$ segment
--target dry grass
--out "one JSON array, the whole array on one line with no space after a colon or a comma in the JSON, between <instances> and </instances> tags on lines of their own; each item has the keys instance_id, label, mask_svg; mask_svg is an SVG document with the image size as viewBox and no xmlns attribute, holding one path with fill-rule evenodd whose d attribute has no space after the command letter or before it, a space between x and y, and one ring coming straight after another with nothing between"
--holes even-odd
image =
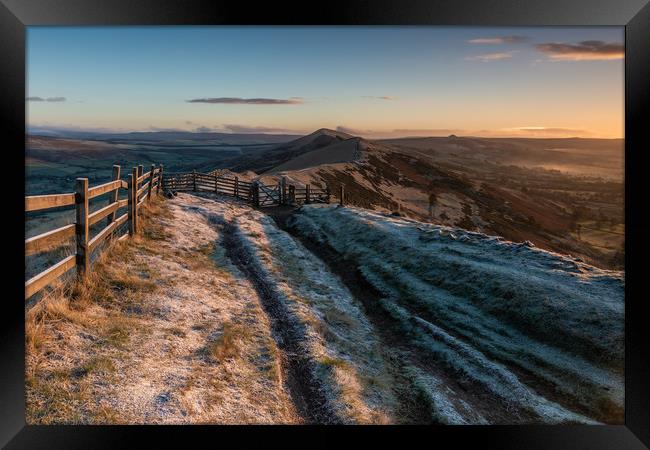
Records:
<instances>
[{"instance_id":1,"label":"dry grass","mask_svg":"<svg viewBox=\"0 0 650 450\"><path fill-rule=\"evenodd\" d=\"M210 340L206 346L206 352L212 360L218 362L227 359L239 357L243 354L250 345L253 336L249 327L244 324L236 322L226 322L215 336Z\"/></svg>"},{"instance_id":2,"label":"dry grass","mask_svg":"<svg viewBox=\"0 0 650 450\"><path fill-rule=\"evenodd\" d=\"M344 360L338 358L334 358L326 356L325 356L321 358L320 363L327 366L337 367L341 368L345 368L349 366L349 364Z\"/></svg>"},{"instance_id":3,"label":"dry grass","mask_svg":"<svg viewBox=\"0 0 650 450\"><path fill-rule=\"evenodd\" d=\"M181 337L185 337L187 333L178 327L171 327L167 329L167 331L168 333L174 336Z\"/></svg>"},{"instance_id":4,"label":"dry grass","mask_svg":"<svg viewBox=\"0 0 650 450\"><path fill-rule=\"evenodd\" d=\"M145 208L144 230L152 230L132 239L111 242L93 263L92 270L85 281L72 280L57 283L45 293L40 302L26 311L26 350L27 422L31 424L66 423L113 423L120 422L114 408L104 403L94 401L97 380L107 383L115 372L120 353L128 351L133 336L147 334L147 324L133 313L133 305L143 306L145 296L156 291L159 283L156 272L138 265L137 247L155 247L154 238L162 235L157 218L169 214L160 200Z\"/></svg>"},{"instance_id":5,"label":"dry grass","mask_svg":"<svg viewBox=\"0 0 650 450\"><path fill-rule=\"evenodd\" d=\"M213 257L215 250L215 246L213 242L210 242L191 249L174 249L162 255L166 260L175 262L179 264L184 268L193 271L213 271L220 268L216 266Z\"/></svg>"},{"instance_id":6,"label":"dry grass","mask_svg":"<svg viewBox=\"0 0 650 450\"><path fill-rule=\"evenodd\" d=\"M267 374L268 378L280 386L283 384L283 374L281 365L282 355L275 341L269 337L264 343L261 349L258 367Z\"/></svg>"},{"instance_id":7,"label":"dry grass","mask_svg":"<svg viewBox=\"0 0 650 450\"><path fill-rule=\"evenodd\" d=\"M44 316L29 312L26 314L25 331L25 337L26 353L34 353L42 350L45 345L49 342L50 338L46 332L44 320Z\"/></svg>"},{"instance_id":8,"label":"dry grass","mask_svg":"<svg viewBox=\"0 0 650 450\"><path fill-rule=\"evenodd\" d=\"M221 331L214 340L208 343L206 347L207 353L213 360L218 361L225 359L232 358L239 355L239 349L237 345L237 327L231 323L226 323Z\"/></svg>"},{"instance_id":9,"label":"dry grass","mask_svg":"<svg viewBox=\"0 0 650 450\"><path fill-rule=\"evenodd\" d=\"M169 201L155 201L145 207L141 234L122 242L114 242L93 263L93 269L86 283L61 284L50 291L45 299L26 313L27 383L27 421L31 424L203 423L293 423L299 420L282 382L280 355L254 289L241 280L218 243L217 233L200 214L183 208L193 197Z\"/></svg>"}]
</instances>

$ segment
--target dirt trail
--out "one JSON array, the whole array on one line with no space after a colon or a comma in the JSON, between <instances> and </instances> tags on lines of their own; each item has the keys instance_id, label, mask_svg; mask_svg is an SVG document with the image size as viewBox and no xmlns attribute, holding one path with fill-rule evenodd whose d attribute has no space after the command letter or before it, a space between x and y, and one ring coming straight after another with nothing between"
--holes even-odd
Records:
<instances>
[{"instance_id":1,"label":"dirt trail","mask_svg":"<svg viewBox=\"0 0 650 450\"><path fill-rule=\"evenodd\" d=\"M232 223L224 223L223 228L224 235L223 244L229 257L241 272L245 274L255 287L264 308L271 320L273 334L279 347L283 352L282 359L287 377L287 384L296 405L302 416L310 423L323 423L330 424L339 423L340 419L335 415L319 387L319 382L313 375L313 370L310 366L311 362L302 352L301 345L305 338L304 332L291 317L286 307L281 301L277 293L254 268L250 263L251 257L243 246L236 234L236 229Z\"/></svg>"},{"instance_id":2,"label":"dirt trail","mask_svg":"<svg viewBox=\"0 0 650 450\"><path fill-rule=\"evenodd\" d=\"M119 405L133 404L135 399L142 398L136 410L141 411L143 421L245 423L276 423L301 421L284 386L278 349L270 333L269 321L261 306L255 286L231 263L220 244L223 237L198 214L187 207L197 202L190 195L169 203L173 218L163 226L171 233L169 240L161 242L160 255L151 255L147 264L157 269L173 285L163 291L155 301L163 313L152 322L152 331L135 352L135 360L130 361L127 380L135 376L138 383L129 383L120 393Z\"/></svg>"},{"instance_id":3,"label":"dirt trail","mask_svg":"<svg viewBox=\"0 0 650 450\"><path fill-rule=\"evenodd\" d=\"M440 399L429 398L425 389L419 386L412 372L419 371L434 373L437 379L444 380L445 384L453 387L454 397L448 406L462 410L464 406L471 405L474 423L482 423L486 421L479 412L495 417L497 412L504 421L514 419L497 401L486 402L476 395L477 387L459 383L455 377L451 377L429 360L417 352L412 351L412 345L408 336L395 332L396 324L385 312L379 304L383 294L369 283L354 263L345 259L329 246L305 238L292 227L290 222L291 214L283 210L276 211L270 210L272 216L280 228L289 233L323 261L331 271L337 274L354 295L363 305L365 313L373 323L382 343L382 349L386 359L390 360L396 382L394 388L400 397L399 415L401 423L442 424L449 423L449 417L442 417L435 411L439 407ZM469 393L470 388L474 393Z\"/></svg>"},{"instance_id":4,"label":"dirt trail","mask_svg":"<svg viewBox=\"0 0 650 450\"><path fill-rule=\"evenodd\" d=\"M209 193L201 211L223 236L222 241L226 254L252 282L270 319L273 336L282 352L287 385L298 410L307 422L320 423L383 423L396 420L394 391L395 381L390 374L390 363L381 356L381 347L374 330L360 308L360 304L338 278L327 269L327 265L287 233L279 229L270 217L245 205L213 200Z\"/></svg>"}]
</instances>

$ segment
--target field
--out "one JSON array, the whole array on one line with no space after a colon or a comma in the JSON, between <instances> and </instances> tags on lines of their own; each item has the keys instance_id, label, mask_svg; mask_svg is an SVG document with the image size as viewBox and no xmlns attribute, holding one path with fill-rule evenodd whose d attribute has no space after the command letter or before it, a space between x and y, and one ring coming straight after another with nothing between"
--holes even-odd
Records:
<instances>
[{"instance_id":1,"label":"field","mask_svg":"<svg viewBox=\"0 0 650 450\"><path fill-rule=\"evenodd\" d=\"M245 140L238 144L229 143L222 140L196 140L190 141L179 139L162 140L148 139L137 136L130 139L111 137L105 137L101 140L59 138L42 136L30 136L26 143L26 193L30 195L69 190L77 177L88 177L91 185L110 180L112 164L121 165L124 177L134 165L143 164L147 169L150 164L163 164L167 172L192 171L208 171L218 167L227 167L229 162L243 154L262 152L273 145L266 143L255 143L256 139Z\"/></svg>"},{"instance_id":2,"label":"field","mask_svg":"<svg viewBox=\"0 0 650 450\"><path fill-rule=\"evenodd\" d=\"M589 262L605 267L624 268L624 176L623 140L565 139L527 139L415 138L388 141L401 149L426 160L470 181L479 190L502 202L481 215L487 219L495 232L513 240L529 240L545 248L584 256Z\"/></svg>"}]
</instances>

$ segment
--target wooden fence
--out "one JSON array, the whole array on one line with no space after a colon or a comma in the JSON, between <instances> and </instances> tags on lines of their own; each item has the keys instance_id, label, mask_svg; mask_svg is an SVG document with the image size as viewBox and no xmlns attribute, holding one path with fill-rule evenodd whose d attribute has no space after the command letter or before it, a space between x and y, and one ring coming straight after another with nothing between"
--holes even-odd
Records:
<instances>
[{"instance_id":1,"label":"wooden fence","mask_svg":"<svg viewBox=\"0 0 650 450\"><path fill-rule=\"evenodd\" d=\"M303 187L287 184L287 180L283 177L276 185L265 185L256 181L248 182L241 180L236 176L225 175L223 171L216 171L208 173L192 172L167 174L163 180L162 186L165 191L178 191L211 192L236 198L243 200L257 207L263 207L285 205L294 205L314 203L330 203L331 195L329 188L314 188L308 184Z\"/></svg>"},{"instance_id":2,"label":"wooden fence","mask_svg":"<svg viewBox=\"0 0 650 450\"><path fill-rule=\"evenodd\" d=\"M195 191L212 192L248 201L251 197L251 183L239 179L237 176L231 177L220 176L220 170L206 174L197 172L165 174L162 186L165 191Z\"/></svg>"},{"instance_id":3,"label":"wooden fence","mask_svg":"<svg viewBox=\"0 0 650 450\"><path fill-rule=\"evenodd\" d=\"M122 240L141 231L140 218L144 201L150 201L154 193L159 194L163 178L163 167L152 165L150 171L144 173L142 165L133 168L126 181L120 178L120 166L113 165L112 181L93 187L88 187L88 178L76 178L75 192L30 196L25 197L25 212L38 211L71 205L75 205L75 222L24 240L26 256L51 250L64 244L74 236L76 243L75 254L69 256L39 273L25 282L25 296L26 300L54 281L75 268L78 276L83 278L90 272L90 257L104 240L111 238L121 225L128 223L127 231L115 239ZM108 205L90 213L89 208L89 200L108 194ZM99 222L106 218L106 226L93 237L89 237L89 227ZM119 199L120 189L126 189L127 199ZM117 212L126 206L128 210L118 217Z\"/></svg>"}]
</instances>

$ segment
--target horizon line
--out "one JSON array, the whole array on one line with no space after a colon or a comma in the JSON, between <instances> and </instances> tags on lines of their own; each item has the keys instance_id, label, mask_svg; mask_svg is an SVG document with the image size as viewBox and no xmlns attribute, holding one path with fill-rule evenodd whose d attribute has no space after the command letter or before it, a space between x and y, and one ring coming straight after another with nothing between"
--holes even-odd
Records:
<instances>
[{"instance_id":1,"label":"horizon line","mask_svg":"<svg viewBox=\"0 0 650 450\"><path fill-rule=\"evenodd\" d=\"M491 135L478 133L464 134L451 133L447 134L401 134L393 136L375 137L365 137L373 134L382 135L390 134L392 131L369 133L352 133L325 127L321 127L311 131L288 130L284 131L255 131L235 132L227 130L208 130L166 129L136 129L128 130L93 128L72 128L52 126L26 126L26 136L58 137L42 133L91 133L101 135L147 133L172 133L238 135L305 136L324 129L335 132L339 132L371 140L405 139L424 138L448 138L452 137L467 138L508 139L590 139L613 140L625 140L624 136L616 137L595 137L575 135L571 136L545 136L516 134ZM37 129L33 131L29 128Z\"/></svg>"}]
</instances>

